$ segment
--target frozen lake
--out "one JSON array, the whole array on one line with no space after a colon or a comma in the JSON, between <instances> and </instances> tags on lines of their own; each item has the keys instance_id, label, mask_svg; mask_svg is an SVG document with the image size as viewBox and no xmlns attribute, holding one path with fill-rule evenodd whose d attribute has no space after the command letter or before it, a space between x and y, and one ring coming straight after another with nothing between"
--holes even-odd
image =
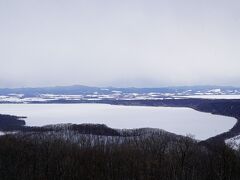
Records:
<instances>
[{"instance_id":1,"label":"frozen lake","mask_svg":"<svg viewBox=\"0 0 240 180\"><path fill-rule=\"evenodd\" d=\"M41 126L50 124L69 123L74 123L78 124L85 123L94 123L105 124L111 128L124 129L142 128L144 127L157 128L182 135L192 134L196 137L194 138L203 140L229 130L236 123L236 119L228 117L199 112L189 108L156 107L138 106L118 106L103 104L0 104L0 114L8 114L20 116L27 116L26 123L29 126Z\"/></svg>"}]
</instances>

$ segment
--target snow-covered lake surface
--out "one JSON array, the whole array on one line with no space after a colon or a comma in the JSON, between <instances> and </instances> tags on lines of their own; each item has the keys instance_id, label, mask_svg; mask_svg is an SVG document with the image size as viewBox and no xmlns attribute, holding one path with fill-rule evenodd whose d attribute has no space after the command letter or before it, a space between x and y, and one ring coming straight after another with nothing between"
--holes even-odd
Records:
<instances>
[{"instance_id":1,"label":"snow-covered lake surface","mask_svg":"<svg viewBox=\"0 0 240 180\"><path fill-rule=\"evenodd\" d=\"M110 127L120 129L142 128L146 127L163 129L167 131L182 135L192 134L197 139L203 140L229 130L236 123L236 119L228 117L199 112L189 108L156 107L130 106L119 106L103 104L0 104L0 114L8 114L22 116L27 116L26 123L29 126L40 126L52 124L67 123L74 123L78 124L85 123L96 123L105 124Z\"/></svg>"}]
</instances>

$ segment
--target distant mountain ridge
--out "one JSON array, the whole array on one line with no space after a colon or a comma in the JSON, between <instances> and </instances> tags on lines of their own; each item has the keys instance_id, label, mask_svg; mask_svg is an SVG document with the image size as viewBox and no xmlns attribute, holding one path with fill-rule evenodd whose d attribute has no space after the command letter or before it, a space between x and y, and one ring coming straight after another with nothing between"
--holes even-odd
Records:
<instances>
[{"instance_id":1,"label":"distant mountain ridge","mask_svg":"<svg viewBox=\"0 0 240 180\"><path fill-rule=\"evenodd\" d=\"M46 87L14 88L0 88L0 95L17 94L23 94L26 96L36 96L40 94L64 94L68 95L72 94L76 95L81 94L91 94L95 93L104 94L112 94L113 92L132 93L180 93L188 91L190 94L199 92L200 93L213 92L221 94L221 93L226 94L239 94L240 92L240 87L224 86L182 86L170 87L148 88L140 88L130 87L126 88L110 87L95 87L80 85L75 85L71 86L64 86Z\"/></svg>"}]
</instances>

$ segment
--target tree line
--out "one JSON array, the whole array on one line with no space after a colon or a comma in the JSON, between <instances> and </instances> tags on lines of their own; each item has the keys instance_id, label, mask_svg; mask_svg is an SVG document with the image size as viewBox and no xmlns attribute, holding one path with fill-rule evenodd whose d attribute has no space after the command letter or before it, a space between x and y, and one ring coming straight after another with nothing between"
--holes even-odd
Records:
<instances>
[{"instance_id":1,"label":"tree line","mask_svg":"<svg viewBox=\"0 0 240 180\"><path fill-rule=\"evenodd\" d=\"M214 143L210 144L204 143L200 143L190 137L185 137L173 136L160 132L155 133L153 132L143 135L128 137L94 135L86 134L79 136L77 142L70 139L53 132L47 133L20 133L13 135L0 136L0 180L24 180L28 179L35 180L49 179L54 180L79 180L77 179L89 180L154 180L158 179L163 180L240 180L240 151L231 148L223 143Z\"/></svg>"}]
</instances>

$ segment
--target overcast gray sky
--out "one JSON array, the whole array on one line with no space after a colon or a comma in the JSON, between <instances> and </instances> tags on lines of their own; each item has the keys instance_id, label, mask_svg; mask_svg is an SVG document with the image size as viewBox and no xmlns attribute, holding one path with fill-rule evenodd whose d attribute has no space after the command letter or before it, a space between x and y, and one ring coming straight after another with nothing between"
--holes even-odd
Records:
<instances>
[{"instance_id":1,"label":"overcast gray sky","mask_svg":"<svg viewBox=\"0 0 240 180\"><path fill-rule=\"evenodd\" d=\"M143 86L148 87L182 85L203 85L203 84L240 86L240 0L234 0L20 0L0 0L0 87L52 86L77 84L103 86Z\"/></svg>"}]
</instances>

